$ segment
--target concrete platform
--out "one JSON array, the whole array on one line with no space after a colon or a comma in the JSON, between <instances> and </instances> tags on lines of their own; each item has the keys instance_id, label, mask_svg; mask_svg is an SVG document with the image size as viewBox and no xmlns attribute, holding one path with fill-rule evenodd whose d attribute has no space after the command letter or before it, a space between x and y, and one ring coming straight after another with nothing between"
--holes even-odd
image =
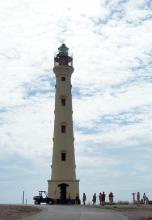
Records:
<instances>
[{"instance_id":1,"label":"concrete platform","mask_svg":"<svg viewBox=\"0 0 152 220\"><path fill-rule=\"evenodd\" d=\"M26 218L22 219L25 220L128 220L128 218L118 213L116 213L110 210L101 209L84 207L82 206L66 206L56 205L48 206L50 205L46 206L41 206L43 210L43 211L36 215Z\"/></svg>"}]
</instances>

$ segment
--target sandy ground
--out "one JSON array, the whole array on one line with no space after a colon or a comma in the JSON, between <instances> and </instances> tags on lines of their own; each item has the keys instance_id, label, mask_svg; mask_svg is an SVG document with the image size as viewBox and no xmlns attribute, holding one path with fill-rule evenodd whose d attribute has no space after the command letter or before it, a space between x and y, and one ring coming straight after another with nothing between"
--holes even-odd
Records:
<instances>
[{"instance_id":1,"label":"sandy ground","mask_svg":"<svg viewBox=\"0 0 152 220\"><path fill-rule=\"evenodd\" d=\"M0 205L0 220L22 220L22 217L27 217L35 214L41 211L42 210L31 206L14 205Z\"/></svg>"},{"instance_id":2,"label":"sandy ground","mask_svg":"<svg viewBox=\"0 0 152 220\"><path fill-rule=\"evenodd\" d=\"M118 212L119 214L119 212L124 215L128 217L131 220L152 220L152 205L142 205L138 206L134 205L118 205L116 206L103 206L105 207L99 206L94 207L103 209L101 208L107 209ZM36 207L30 206L9 205L8 205L0 205L0 220L22 220L23 217L27 217L36 214L41 211L41 209Z\"/></svg>"}]
</instances>

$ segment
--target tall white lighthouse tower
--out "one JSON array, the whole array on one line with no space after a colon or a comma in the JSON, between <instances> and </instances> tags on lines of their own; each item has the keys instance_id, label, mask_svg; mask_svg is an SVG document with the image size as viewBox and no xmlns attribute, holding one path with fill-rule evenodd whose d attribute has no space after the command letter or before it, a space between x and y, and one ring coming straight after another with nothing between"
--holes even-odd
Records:
<instances>
[{"instance_id":1,"label":"tall white lighthouse tower","mask_svg":"<svg viewBox=\"0 0 152 220\"><path fill-rule=\"evenodd\" d=\"M69 201L72 203L78 202L79 194L79 180L76 180L76 173L75 171L76 167L75 162L74 143L73 126L72 113L73 115L72 106L72 102L71 87L72 89L71 80L71 76L74 71L73 64L73 57L69 55L68 48L63 44L58 48L58 52L54 58L54 66L53 70L55 74L56 78L56 82L55 109L54 134L53 141L53 151L52 164L51 169L52 167L52 173L51 180L48 180L48 196L54 199L58 203L66 203Z\"/></svg>"}]
</instances>

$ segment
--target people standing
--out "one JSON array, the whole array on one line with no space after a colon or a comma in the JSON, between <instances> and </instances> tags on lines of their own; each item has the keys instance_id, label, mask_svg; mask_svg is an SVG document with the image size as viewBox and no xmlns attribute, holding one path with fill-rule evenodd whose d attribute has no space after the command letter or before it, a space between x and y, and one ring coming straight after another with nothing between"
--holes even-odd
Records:
<instances>
[{"instance_id":1,"label":"people standing","mask_svg":"<svg viewBox=\"0 0 152 220\"><path fill-rule=\"evenodd\" d=\"M102 202L102 193L100 191L99 196L99 203L101 206Z\"/></svg>"},{"instance_id":2,"label":"people standing","mask_svg":"<svg viewBox=\"0 0 152 220\"><path fill-rule=\"evenodd\" d=\"M96 194L95 192L92 199L93 205L97 204L96 203Z\"/></svg>"},{"instance_id":3,"label":"people standing","mask_svg":"<svg viewBox=\"0 0 152 220\"><path fill-rule=\"evenodd\" d=\"M143 195L143 200L144 204L149 204L149 200L145 193Z\"/></svg>"},{"instance_id":4,"label":"people standing","mask_svg":"<svg viewBox=\"0 0 152 220\"><path fill-rule=\"evenodd\" d=\"M149 200L147 196L146 197L146 204L149 204Z\"/></svg>"},{"instance_id":5,"label":"people standing","mask_svg":"<svg viewBox=\"0 0 152 220\"><path fill-rule=\"evenodd\" d=\"M80 202L79 195L77 193L76 196L75 202L76 204L80 204Z\"/></svg>"},{"instance_id":6,"label":"people standing","mask_svg":"<svg viewBox=\"0 0 152 220\"><path fill-rule=\"evenodd\" d=\"M109 200L110 206L113 202L113 193L111 191L109 194Z\"/></svg>"},{"instance_id":7,"label":"people standing","mask_svg":"<svg viewBox=\"0 0 152 220\"><path fill-rule=\"evenodd\" d=\"M135 197L136 193L132 193L133 199L133 204L135 204L135 200L136 202Z\"/></svg>"},{"instance_id":8,"label":"people standing","mask_svg":"<svg viewBox=\"0 0 152 220\"><path fill-rule=\"evenodd\" d=\"M71 204L71 197L69 192L68 197L68 204Z\"/></svg>"},{"instance_id":9,"label":"people standing","mask_svg":"<svg viewBox=\"0 0 152 220\"><path fill-rule=\"evenodd\" d=\"M146 202L146 194L144 192L143 197L143 201L145 205Z\"/></svg>"},{"instance_id":10,"label":"people standing","mask_svg":"<svg viewBox=\"0 0 152 220\"><path fill-rule=\"evenodd\" d=\"M137 203L140 203L140 192L137 192Z\"/></svg>"},{"instance_id":11,"label":"people standing","mask_svg":"<svg viewBox=\"0 0 152 220\"><path fill-rule=\"evenodd\" d=\"M86 203L86 195L87 194L83 193L83 205L87 204Z\"/></svg>"},{"instance_id":12,"label":"people standing","mask_svg":"<svg viewBox=\"0 0 152 220\"><path fill-rule=\"evenodd\" d=\"M102 204L104 207L105 203L105 198L106 196L104 192L102 194Z\"/></svg>"}]
</instances>

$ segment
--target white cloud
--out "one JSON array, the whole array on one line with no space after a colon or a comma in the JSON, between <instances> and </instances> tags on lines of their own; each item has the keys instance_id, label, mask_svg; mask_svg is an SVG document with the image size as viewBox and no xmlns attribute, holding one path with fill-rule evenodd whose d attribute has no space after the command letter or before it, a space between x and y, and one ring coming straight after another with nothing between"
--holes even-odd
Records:
<instances>
[{"instance_id":1,"label":"white cloud","mask_svg":"<svg viewBox=\"0 0 152 220\"><path fill-rule=\"evenodd\" d=\"M108 191L107 183L111 182L111 188L118 189L126 189L121 193L127 197L131 188L131 181L127 181L123 172L129 174L125 167L130 160L131 149L134 149L133 156L137 152L141 161L137 161L130 177L132 181L135 174L137 180L146 175L145 181L151 180L149 169L151 162L149 156L151 152L151 143L152 119L151 108L152 104L151 97L152 92L151 85L151 55L152 47L151 2L142 0L120 1L102 1L96 0L92 1L46 0L29 0L23 1L15 0L11 2L8 0L0 2L0 26L1 30L0 61L0 144L1 159L6 155L19 155L24 158L28 158L38 164L37 172L42 164L50 166L54 115L54 76L52 72L54 53L64 40L74 55L74 65L75 71L72 77L73 91L73 103L75 128L77 165L82 184L81 189L85 189L84 185L90 180L99 184L104 174L104 186ZM115 150L122 160L118 160L113 150ZM3 162L9 171L8 161ZM122 175L126 183L119 181ZM138 188L143 190L144 181ZM90 169L91 158L94 162ZM146 183L147 191L151 187ZM51 174L44 174L46 179ZM112 174L114 181L109 181ZM85 170L84 178L81 170ZM25 168L23 164L21 170ZM147 159L147 165L144 164Z\"/></svg>"}]
</instances>

